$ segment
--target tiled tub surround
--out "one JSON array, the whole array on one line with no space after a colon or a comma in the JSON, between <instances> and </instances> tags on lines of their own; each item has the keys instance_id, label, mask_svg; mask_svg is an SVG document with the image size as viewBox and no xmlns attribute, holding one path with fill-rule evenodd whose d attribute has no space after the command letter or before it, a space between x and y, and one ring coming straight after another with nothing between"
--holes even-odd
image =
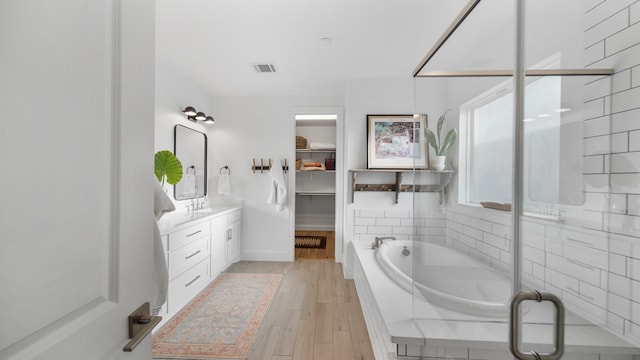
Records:
<instances>
[{"instance_id":1,"label":"tiled tub surround","mask_svg":"<svg viewBox=\"0 0 640 360\"><path fill-rule=\"evenodd\" d=\"M595 225L585 221L583 217L576 219L563 218L555 220L524 216L522 220L522 260L523 282L526 287L547 290L559 295L567 307L579 311L584 316L636 344L640 343L640 306L637 302L640 298L640 244L637 238L588 228ZM492 210L480 209L467 206L458 206L447 209L446 225L447 243L460 251L482 260L493 267L509 270L511 262L511 235L503 232L510 227L511 215ZM582 225L570 225L578 222Z\"/></svg>"},{"instance_id":2,"label":"tiled tub surround","mask_svg":"<svg viewBox=\"0 0 640 360\"><path fill-rule=\"evenodd\" d=\"M356 228L354 244L354 277L377 358L387 360L389 352L395 351L399 358L448 359L511 359L506 338L508 326L506 321L458 313L432 305L404 290L390 279L377 264L371 242L375 236L394 236L401 240L413 238L404 227L413 228L412 223L416 224L416 232L423 234L415 238L445 243L445 224L452 222L441 213L435 212L412 220L413 211L372 209L354 209L354 221ZM564 359L604 360L609 359L630 360L634 357L628 354L639 353L631 344L570 313L567 317L567 354ZM548 343L552 330L551 325L536 324L525 330L525 343L538 344ZM502 227L508 227L508 216L498 213L489 217L501 219ZM545 321L544 316L551 316L551 312L545 311L543 316L533 311L527 314L527 318L539 318ZM474 256L486 260L482 252L476 251ZM604 354L618 354L614 358ZM465 247L455 246L464 251ZM505 262L501 267L509 267Z\"/></svg>"}]
</instances>

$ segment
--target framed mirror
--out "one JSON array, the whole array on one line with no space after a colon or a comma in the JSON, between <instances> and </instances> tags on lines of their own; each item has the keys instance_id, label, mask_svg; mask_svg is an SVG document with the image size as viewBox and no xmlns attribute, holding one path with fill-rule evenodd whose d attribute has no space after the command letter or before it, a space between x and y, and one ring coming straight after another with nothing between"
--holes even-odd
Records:
<instances>
[{"instance_id":1,"label":"framed mirror","mask_svg":"<svg viewBox=\"0 0 640 360\"><path fill-rule=\"evenodd\" d=\"M183 174L182 179L178 183L174 185L174 198L177 200L184 200L201 197L207 195L207 136L203 133L182 125L176 125L174 128L174 153L181 162L183 169Z\"/></svg>"}]
</instances>

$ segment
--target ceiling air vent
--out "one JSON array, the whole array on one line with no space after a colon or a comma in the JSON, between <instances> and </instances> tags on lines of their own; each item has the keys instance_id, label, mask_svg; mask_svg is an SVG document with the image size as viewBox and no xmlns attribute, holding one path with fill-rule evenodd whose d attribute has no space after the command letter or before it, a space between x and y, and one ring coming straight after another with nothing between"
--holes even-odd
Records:
<instances>
[{"instance_id":1,"label":"ceiling air vent","mask_svg":"<svg viewBox=\"0 0 640 360\"><path fill-rule=\"evenodd\" d=\"M253 64L254 69L259 73L272 73L276 72L275 66L272 64Z\"/></svg>"}]
</instances>

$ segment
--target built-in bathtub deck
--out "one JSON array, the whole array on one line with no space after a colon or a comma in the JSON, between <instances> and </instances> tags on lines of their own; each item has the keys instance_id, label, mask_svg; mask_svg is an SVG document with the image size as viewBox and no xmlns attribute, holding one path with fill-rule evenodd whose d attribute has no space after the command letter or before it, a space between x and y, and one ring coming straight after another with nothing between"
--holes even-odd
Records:
<instances>
[{"instance_id":1,"label":"built-in bathtub deck","mask_svg":"<svg viewBox=\"0 0 640 360\"><path fill-rule=\"evenodd\" d=\"M431 359L488 359L495 360L512 358L508 350L508 324L506 319L495 319L463 314L429 304L424 300L414 297L391 280L378 265L370 243L363 241L354 241L354 277L371 337L376 359L390 359L389 352L396 350L399 357L420 356ZM640 355L640 350L628 342L568 312L565 327L565 359L599 360L599 354L616 354L620 360L633 359L633 355ZM523 349L536 349L541 352L550 351L549 345L553 332L552 324L525 324L523 331Z\"/></svg>"}]
</instances>

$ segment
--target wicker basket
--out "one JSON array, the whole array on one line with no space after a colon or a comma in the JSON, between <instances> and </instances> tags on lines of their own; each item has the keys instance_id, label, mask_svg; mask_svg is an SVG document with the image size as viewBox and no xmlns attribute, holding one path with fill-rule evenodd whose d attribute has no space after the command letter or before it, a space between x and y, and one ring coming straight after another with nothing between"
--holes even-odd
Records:
<instances>
[{"instance_id":1,"label":"wicker basket","mask_svg":"<svg viewBox=\"0 0 640 360\"><path fill-rule=\"evenodd\" d=\"M296 136L296 149L306 149L307 147L307 140L305 137L301 136Z\"/></svg>"},{"instance_id":2,"label":"wicker basket","mask_svg":"<svg viewBox=\"0 0 640 360\"><path fill-rule=\"evenodd\" d=\"M300 170L301 166L301 159L296 159L296 170Z\"/></svg>"}]
</instances>

